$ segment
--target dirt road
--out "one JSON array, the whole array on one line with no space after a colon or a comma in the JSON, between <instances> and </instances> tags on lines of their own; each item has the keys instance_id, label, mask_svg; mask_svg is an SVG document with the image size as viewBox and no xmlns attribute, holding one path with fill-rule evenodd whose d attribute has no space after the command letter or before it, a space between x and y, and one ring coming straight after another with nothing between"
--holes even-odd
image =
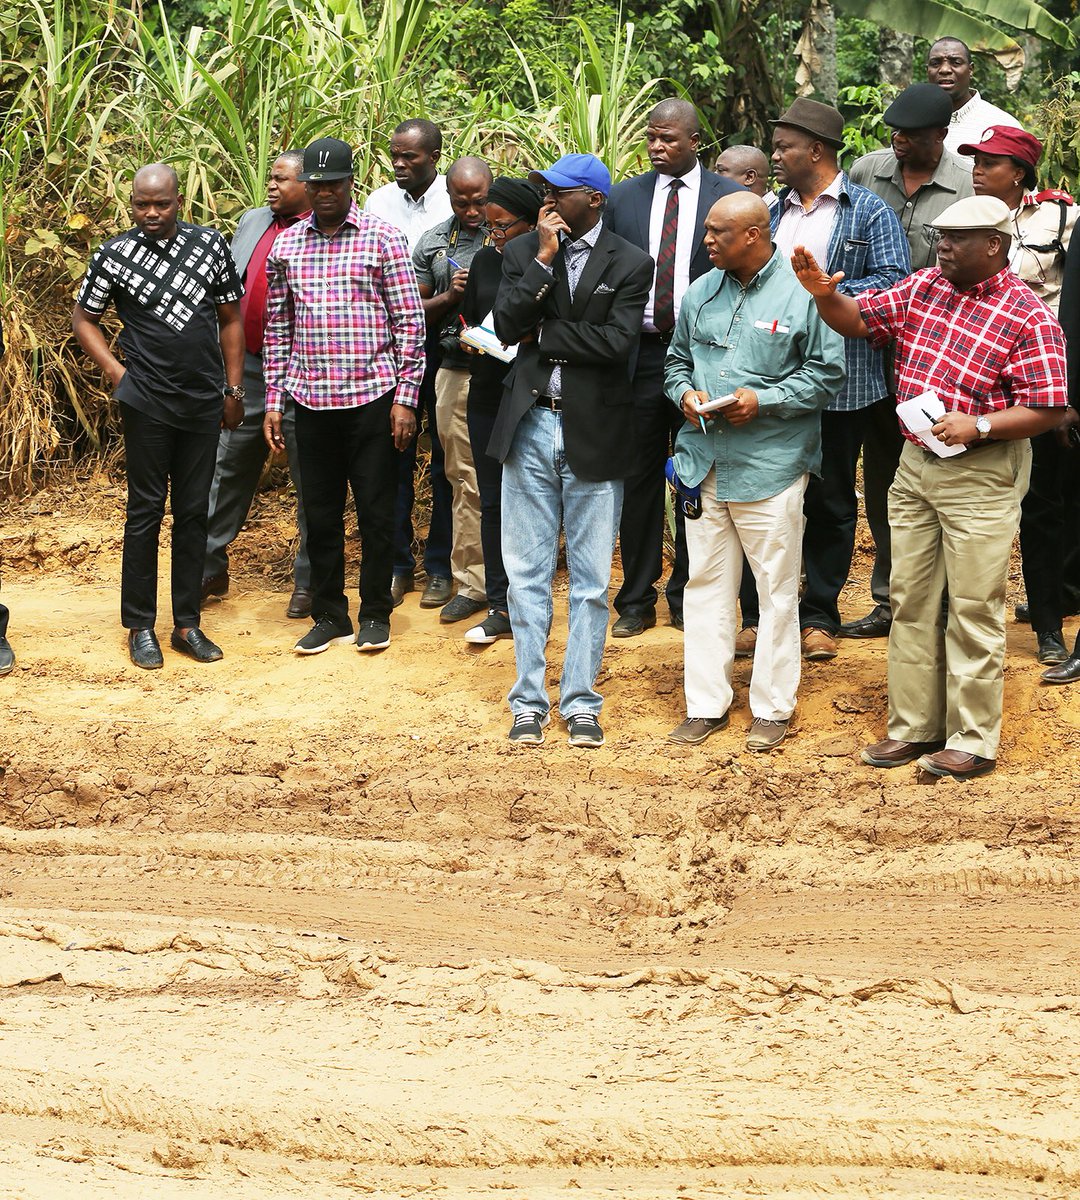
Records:
<instances>
[{"instance_id":1,"label":"dirt road","mask_svg":"<svg viewBox=\"0 0 1080 1200\"><path fill-rule=\"evenodd\" d=\"M0 1196L41 1198L490 1197L524 1200L572 1197L1065 1197L1080 1194L1080 832L1080 689L1040 689L1027 629L1010 627L1005 738L998 772L968 784L919 782L913 767L879 773L858 764L857 749L883 732L885 645L845 643L837 661L806 667L795 735L772 757L745 753L747 666L741 666L731 729L690 751L663 740L681 717L681 635L666 626L608 648L604 672L606 747L572 752L558 730L539 751L506 745L511 643L473 650L410 596L395 615L393 647L373 658L342 647L308 660L287 652L298 634L268 571L284 551L274 509L240 539L233 593L203 619L227 658L206 668L167 652L164 671L145 674L128 664L118 618L119 493L104 480L80 495L43 493L0 519L0 555L19 665L0 687ZM858 587L844 601L851 614L866 606Z\"/></svg>"}]
</instances>

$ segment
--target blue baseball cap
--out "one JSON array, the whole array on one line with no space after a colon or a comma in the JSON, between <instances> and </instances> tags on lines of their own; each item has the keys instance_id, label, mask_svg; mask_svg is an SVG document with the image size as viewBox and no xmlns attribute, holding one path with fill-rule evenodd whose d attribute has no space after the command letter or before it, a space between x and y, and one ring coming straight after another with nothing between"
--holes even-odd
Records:
<instances>
[{"instance_id":1,"label":"blue baseball cap","mask_svg":"<svg viewBox=\"0 0 1080 1200\"><path fill-rule=\"evenodd\" d=\"M551 167L543 171L535 170L528 173L528 181L541 187L552 186L559 188L588 187L606 196L609 195L611 184L610 173L602 161L592 154L567 154L558 159Z\"/></svg>"}]
</instances>

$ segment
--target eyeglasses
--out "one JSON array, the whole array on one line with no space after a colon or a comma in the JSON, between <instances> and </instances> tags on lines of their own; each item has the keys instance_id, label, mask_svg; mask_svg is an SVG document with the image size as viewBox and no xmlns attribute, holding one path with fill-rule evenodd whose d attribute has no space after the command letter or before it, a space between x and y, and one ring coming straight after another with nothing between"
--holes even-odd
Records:
<instances>
[{"instance_id":1,"label":"eyeglasses","mask_svg":"<svg viewBox=\"0 0 1080 1200\"><path fill-rule=\"evenodd\" d=\"M519 217L505 223L497 223L485 222L480 226L480 230L488 236L494 239L504 238L510 229L512 229L515 225L524 221L525 217Z\"/></svg>"},{"instance_id":2,"label":"eyeglasses","mask_svg":"<svg viewBox=\"0 0 1080 1200\"><path fill-rule=\"evenodd\" d=\"M578 192L583 192L591 195L596 189L588 186L579 186L567 188L561 188L550 185L545 185L544 193L545 197L550 196L556 199Z\"/></svg>"}]
</instances>

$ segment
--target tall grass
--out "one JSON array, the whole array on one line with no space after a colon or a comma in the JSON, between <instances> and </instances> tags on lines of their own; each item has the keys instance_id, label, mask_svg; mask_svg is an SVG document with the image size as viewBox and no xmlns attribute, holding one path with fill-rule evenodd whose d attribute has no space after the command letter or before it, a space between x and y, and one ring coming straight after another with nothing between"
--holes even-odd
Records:
<instances>
[{"instance_id":1,"label":"tall grass","mask_svg":"<svg viewBox=\"0 0 1080 1200\"><path fill-rule=\"evenodd\" d=\"M0 370L0 490L27 488L42 469L106 447L113 426L107 393L72 341L68 317L78 281L92 247L129 225L127 207L131 173L141 162L169 161L179 174L188 218L230 231L242 210L262 202L268 166L282 147L298 147L323 134L342 136L356 146L358 183L364 190L390 178L386 146L392 127L408 116L428 115L445 129L444 161L466 151L517 167L539 165L568 150L593 150L604 158L616 176L639 162L645 116L658 82L634 83L637 54L632 25L620 30L606 59L590 29L580 24L581 65L558 75L551 95L534 86L534 112L511 111L502 97L479 94L445 60L446 38L462 4L425 0L233 0L221 29L192 28L182 39L170 27L166 10L134 0L29 0L0 12L0 110L12 115L0 131L0 301L8 351Z\"/></svg>"}]
</instances>

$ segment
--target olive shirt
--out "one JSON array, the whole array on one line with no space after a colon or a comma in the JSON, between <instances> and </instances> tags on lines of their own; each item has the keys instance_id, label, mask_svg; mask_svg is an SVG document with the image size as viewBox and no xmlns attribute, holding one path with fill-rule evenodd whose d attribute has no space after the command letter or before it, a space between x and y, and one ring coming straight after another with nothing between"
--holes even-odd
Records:
<instances>
[{"instance_id":1,"label":"olive shirt","mask_svg":"<svg viewBox=\"0 0 1080 1200\"><path fill-rule=\"evenodd\" d=\"M665 362L666 395L679 407L684 393L693 388L716 399L744 386L758 393L758 416L743 425L732 426L720 414L706 424L707 433L696 423L683 423L676 442L675 465L679 477L689 486L699 485L715 465L717 500L749 503L775 496L807 472L821 473L821 412L838 394L845 379L845 339L824 323L810 294L800 285L787 261L775 248L772 256L745 288L731 274L715 269L698 278L686 292Z\"/></svg>"},{"instance_id":2,"label":"olive shirt","mask_svg":"<svg viewBox=\"0 0 1080 1200\"><path fill-rule=\"evenodd\" d=\"M886 148L861 156L848 171L850 180L869 189L886 201L896 214L906 234L910 248L912 272L936 265L936 250L924 228L955 202L973 195L971 168L961 157L945 149L930 180L909 196L906 191L900 166L892 149Z\"/></svg>"},{"instance_id":3,"label":"olive shirt","mask_svg":"<svg viewBox=\"0 0 1080 1200\"><path fill-rule=\"evenodd\" d=\"M418 285L432 288L432 294L437 295L449 289L452 276L457 268L451 264L451 260L462 268L469 268L476 253L487 244L486 234L478 229L469 229L461 226L456 217L451 217L427 230L421 236L412 252L413 263ZM429 328L429 333L436 333L442 351L441 366L459 370L468 370L470 357L459 348L458 339L461 329L459 304L441 316L438 331Z\"/></svg>"}]
</instances>

